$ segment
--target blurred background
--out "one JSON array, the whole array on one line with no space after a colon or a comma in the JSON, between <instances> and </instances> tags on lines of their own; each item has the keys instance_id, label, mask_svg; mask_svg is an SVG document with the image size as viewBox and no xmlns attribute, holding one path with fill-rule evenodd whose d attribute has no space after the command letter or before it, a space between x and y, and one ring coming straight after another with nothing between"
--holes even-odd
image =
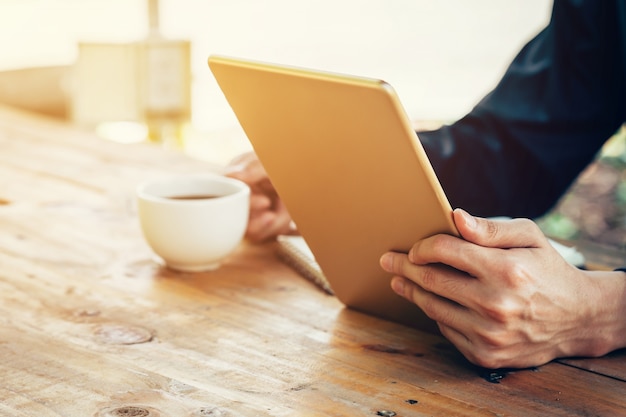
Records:
<instances>
[{"instance_id":1,"label":"blurred background","mask_svg":"<svg viewBox=\"0 0 626 417\"><path fill-rule=\"evenodd\" d=\"M384 79L395 88L410 117L418 125L434 125L459 119L494 86L521 46L548 23L552 0L540 0L159 0L0 0L0 102L41 112L92 129L106 139L128 142L149 140L222 165L250 146L207 68L209 54L222 54ZM607 144L601 167L594 164L555 211L541 221L551 234L568 238L583 237L623 246L624 204L626 197L623 174L624 156L623 138Z\"/></svg>"},{"instance_id":2,"label":"blurred background","mask_svg":"<svg viewBox=\"0 0 626 417\"><path fill-rule=\"evenodd\" d=\"M157 3L159 31L164 38L190 41L191 125L197 132L216 132L237 126L234 116L224 101L207 67L208 55L217 53L385 79L395 87L411 118L423 120L452 120L462 115L483 95L491 89L519 48L548 21L551 2L547 0L443 0L439 1L423 0L164 0L153 2L146 0L1 0L0 8L0 70L73 65L79 60L80 43L121 44L144 41L149 34L149 4ZM63 92L72 99L72 80L63 79ZM90 65L93 83L102 82L104 75ZM105 57L97 66L110 67Z\"/></svg>"}]
</instances>

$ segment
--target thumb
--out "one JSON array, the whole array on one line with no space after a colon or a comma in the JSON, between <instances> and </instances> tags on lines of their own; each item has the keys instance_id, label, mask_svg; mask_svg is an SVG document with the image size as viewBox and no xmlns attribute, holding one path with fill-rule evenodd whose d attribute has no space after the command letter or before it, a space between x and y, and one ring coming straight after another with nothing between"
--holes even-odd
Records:
<instances>
[{"instance_id":1,"label":"thumb","mask_svg":"<svg viewBox=\"0 0 626 417\"><path fill-rule=\"evenodd\" d=\"M453 211L454 220L458 230L461 235L465 240L479 245L484 247L503 248L539 247L544 245L547 241L541 231L535 223L528 219L495 220L477 217L471 215L464 210L458 208Z\"/></svg>"},{"instance_id":2,"label":"thumb","mask_svg":"<svg viewBox=\"0 0 626 417\"><path fill-rule=\"evenodd\" d=\"M224 175L241 180L250 185L255 184L267 179L267 174L258 158L253 154L244 154L243 156L235 159L225 168Z\"/></svg>"}]
</instances>

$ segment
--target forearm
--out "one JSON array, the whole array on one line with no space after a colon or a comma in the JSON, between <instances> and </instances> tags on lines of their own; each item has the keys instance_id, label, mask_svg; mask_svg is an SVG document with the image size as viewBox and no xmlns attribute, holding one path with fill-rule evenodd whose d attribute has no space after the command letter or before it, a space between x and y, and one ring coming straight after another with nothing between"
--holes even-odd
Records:
<instances>
[{"instance_id":1,"label":"forearm","mask_svg":"<svg viewBox=\"0 0 626 417\"><path fill-rule=\"evenodd\" d=\"M545 149L549 130L536 126L535 131L545 131L542 135L535 134L534 144L537 148L544 147L542 155L539 149L531 149L518 140L519 136L530 137L530 132L516 129L514 124L496 120L490 115L472 114L453 125L444 127L438 131L418 133L440 181L453 207L461 207L476 215L487 217L501 216L534 218L543 214L553 206L578 174L591 160L596 152L595 148L585 152L586 156L575 164L570 160L562 165L556 156L562 154L557 148L566 149L572 145L565 142L551 150ZM547 155L555 155L552 160Z\"/></svg>"},{"instance_id":2,"label":"forearm","mask_svg":"<svg viewBox=\"0 0 626 417\"><path fill-rule=\"evenodd\" d=\"M435 131L418 133L436 172L452 205L482 216L537 217L549 209L593 158L604 143L626 119L626 70L623 58L626 54L620 31L619 15L614 2L577 1L555 1L550 25L522 49L496 88L466 116L454 124Z\"/></svg>"},{"instance_id":3,"label":"forearm","mask_svg":"<svg viewBox=\"0 0 626 417\"><path fill-rule=\"evenodd\" d=\"M626 347L626 272L618 271L582 271L588 278L589 285L584 289L586 302L581 308L587 309L576 335L567 343L562 356L583 356L598 357L617 349Z\"/></svg>"}]
</instances>

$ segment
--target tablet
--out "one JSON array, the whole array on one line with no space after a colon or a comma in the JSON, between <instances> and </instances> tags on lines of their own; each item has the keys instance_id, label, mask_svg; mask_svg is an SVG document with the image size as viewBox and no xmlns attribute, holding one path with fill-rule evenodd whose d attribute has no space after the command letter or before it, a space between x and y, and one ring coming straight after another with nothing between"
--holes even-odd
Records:
<instances>
[{"instance_id":1,"label":"tablet","mask_svg":"<svg viewBox=\"0 0 626 417\"><path fill-rule=\"evenodd\" d=\"M397 295L390 288L390 275L379 267L380 256L389 250L407 252L416 241L434 234L443 233L459 235L453 223L452 210L420 142L391 86L380 80L259 62L223 56L210 56L209 67L279 195L286 206L336 296L346 307L427 330L435 330L436 326L418 307Z\"/></svg>"}]
</instances>

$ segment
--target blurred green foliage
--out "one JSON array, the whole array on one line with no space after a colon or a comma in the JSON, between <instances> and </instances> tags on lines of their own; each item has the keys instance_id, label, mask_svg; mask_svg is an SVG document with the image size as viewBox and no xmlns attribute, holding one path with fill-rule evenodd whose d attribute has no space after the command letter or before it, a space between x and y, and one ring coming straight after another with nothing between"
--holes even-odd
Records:
<instances>
[{"instance_id":1,"label":"blurred green foliage","mask_svg":"<svg viewBox=\"0 0 626 417\"><path fill-rule=\"evenodd\" d=\"M626 128L622 127L603 147L594 161L578 178L554 208L546 215L536 220L538 224L548 236L565 239L580 239L621 248L626 248Z\"/></svg>"}]
</instances>

